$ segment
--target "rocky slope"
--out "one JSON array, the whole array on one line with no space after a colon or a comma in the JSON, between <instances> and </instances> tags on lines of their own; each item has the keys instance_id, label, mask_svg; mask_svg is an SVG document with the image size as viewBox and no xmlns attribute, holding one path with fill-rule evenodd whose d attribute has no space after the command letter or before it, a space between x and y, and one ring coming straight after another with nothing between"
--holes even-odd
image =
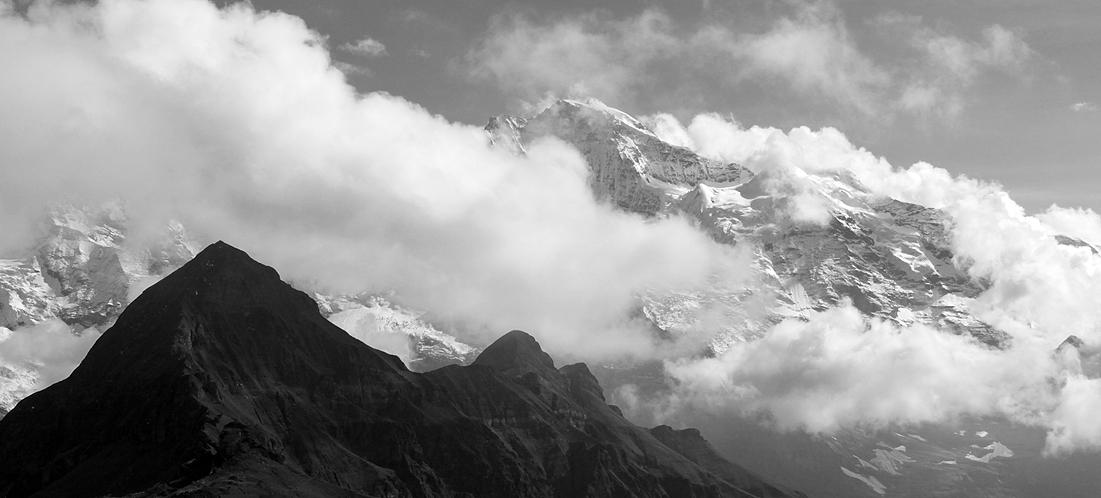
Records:
<instances>
[{"instance_id":1,"label":"rocky slope","mask_svg":"<svg viewBox=\"0 0 1101 498\"><path fill-rule=\"evenodd\" d=\"M216 243L138 297L94 346L77 370L67 379L23 400L0 424L0 496L114 496L138 493L148 496L262 495L267 496L692 497L800 496L722 459L697 433L660 427L649 432L632 424L605 402L599 383L582 363L558 368L530 335L514 330L487 348L471 366L449 366L424 374L411 373L397 358L366 346L325 319L309 296L282 282L276 272L224 243Z\"/></svg>"}]
</instances>

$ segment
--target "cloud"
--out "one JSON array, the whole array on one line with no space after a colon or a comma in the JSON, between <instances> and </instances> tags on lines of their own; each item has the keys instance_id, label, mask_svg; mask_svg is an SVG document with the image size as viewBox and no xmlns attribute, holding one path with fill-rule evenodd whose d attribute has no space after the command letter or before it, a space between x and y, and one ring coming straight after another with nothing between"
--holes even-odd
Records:
<instances>
[{"instance_id":1,"label":"cloud","mask_svg":"<svg viewBox=\"0 0 1101 498\"><path fill-rule=\"evenodd\" d=\"M801 175L851 174L868 193L941 209L951 215L954 224L951 243L956 263L988 288L971 304L971 312L1012 337L1005 350L990 349L965 338L922 326L904 327L866 318L847 306L815 314L807 322L786 321L758 340L735 344L719 357L667 359L666 370L676 382L669 397L647 399L627 389L619 400L654 419L674 418L684 410L763 414L780 428L830 432L846 426L948 421L961 414L1005 416L1022 423L1043 425L1049 429L1048 454L1098 447L1097 432L1086 414L1097 403L1097 368L1087 361L1059 362L1054 349L1072 334L1084 340L1083 355L1101 346L1101 258L1089 248L1060 244L1054 236L1061 233L1090 242L1101 240L1101 216L1089 210L1052 207L1038 216L1028 216L998 185L957 176L923 162L901 169L854 145L837 129L795 128L789 131L742 125L712 114L704 114L682 127L672 115L650 117L658 133L713 159L738 162L759 173L787 171L787 176L775 176L780 183L797 184Z\"/></svg>"},{"instance_id":2,"label":"cloud","mask_svg":"<svg viewBox=\"0 0 1101 498\"><path fill-rule=\"evenodd\" d=\"M388 55L385 45L381 42L372 38L367 37L359 40L341 45L339 49L369 58L383 57Z\"/></svg>"},{"instance_id":3,"label":"cloud","mask_svg":"<svg viewBox=\"0 0 1101 498\"><path fill-rule=\"evenodd\" d=\"M369 68L354 64L340 61L333 61L333 66L347 75L369 75L373 74Z\"/></svg>"},{"instance_id":4,"label":"cloud","mask_svg":"<svg viewBox=\"0 0 1101 498\"><path fill-rule=\"evenodd\" d=\"M1092 112L1097 110L1098 108L1097 104L1092 102L1079 102L1073 104L1069 106L1069 109L1074 112Z\"/></svg>"},{"instance_id":5,"label":"cloud","mask_svg":"<svg viewBox=\"0 0 1101 498\"><path fill-rule=\"evenodd\" d=\"M920 18L891 15L872 20L874 42L883 45L903 45L899 54L884 50L869 51L858 43L837 4L827 1L794 3L762 31L740 29L711 20L693 25L673 20L662 11L650 8L633 17L618 19L596 13L541 19L519 13L496 18L482 42L466 56L474 78L491 81L522 98L535 99L547 92L570 96L592 96L622 105L632 105L641 95L697 93L715 85L739 93L746 82L756 82L775 97L793 95L812 108L826 108L863 119L889 120L898 114L953 119L965 108L972 89L985 74L999 72L1017 77L1025 75L1029 62L1036 56L1020 35L997 24L982 29L978 40L967 40L925 25Z\"/></svg>"},{"instance_id":6,"label":"cloud","mask_svg":"<svg viewBox=\"0 0 1101 498\"><path fill-rule=\"evenodd\" d=\"M1027 64L1037 56L1020 35L997 24L984 28L978 41L969 40L948 34L938 29L924 25L919 17L886 16L878 18L875 23L908 39L909 45L921 54L921 64L910 70L900 98L895 105L907 111L925 115L936 115L951 119L959 115L965 106L967 92L978 83L981 76L992 71L1015 75L1024 74Z\"/></svg>"},{"instance_id":7,"label":"cloud","mask_svg":"<svg viewBox=\"0 0 1101 498\"><path fill-rule=\"evenodd\" d=\"M283 272L287 278L333 291L394 290L411 306L426 310L466 341L479 345L514 327L532 331L551 352L591 358L663 355L649 330L631 320L640 295L702 286L719 271L738 281L740 253L713 242L684 219L646 220L594 201L586 181L587 168L577 151L555 139L533 143L524 158L490 146L482 128L450 123L405 100L385 94L358 95L334 65L320 35L309 30L300 19L239 4L221 9L200 0L108 0L95 5L36 4L26 19L11 14L0 17L0 60L12 75L0 80L0 128L6 131L0 151L0 220L32 219L49 201L125 197L138 226L155 227L176 218L205 240L224 239ZM17 241L5 235L11 249L29 243L29 234Z\"/></svg>"},{"instance_id":8,"label":"cloud","mask_svg":"<svg viewBox=\"0 0 1101 498\"><path fill-rule=\"evenodd\" d=\"M683 48L683 41L672 36L670 18L660 10L648 9L635 17L622 20L609 19L607 15L593 13L539 22L521 14L504 15L494 18L488 34L479 46L466 55L474 77L494 81L505 89L519 93L526 98L537 98L547 92L575 96L592 96L603 100L616 101L632 99L633 91L647 81L647 68L652 62L677 55Z\"/></svg>"},{"instance_id":9,"label":"cloud","mask_svg":"<svg viewBox=\"0 0 1101 498\"><path fill-rule=\"evenodd\" d=\"M1063 388L1063 395L1053 413L1052 427L1045 442L1045 455L1063 455L1081 448L1101 448L1101 429L1096 422L1095 416L1101 408L1101 379L1091 379L1079 376L1071 376L1066 379Z\"/></svg>"},{"instance_id":10,"label":"cloud","mask_svg":"<svg viewBox=\"0 0 1101 498\"><path fill-rule=\"evenodd\" d=\"M1092 296L1101 295L1101 260L1086 248L1058 244L1055 234L1069 235L1089 242L1101 240L1101 217L1089 210L1054 207L1037 216L1028 216L999 185L953 175L922 161L902 169L851 143L843 133L830 127L815 131L802 126L786 132L777 129L756 126L746 129L711 113L695 117L687 127L681 127L673 116L663 116L664 136L674 136L706 157L743 164L757 173L779 169L813 175L849 171L870 193L943 210L952 216L954 223L952 247L958 261L973 277L988 281L991 287L975 302L987 319L1011 329L1027 328L1022 337L1041 338L1052 348L1069 335L1076 334L1091 343L1101 343L1101 310Z\"/></svg>"},{"instance_id":11,"label":"cloud","mask_svg":"<svg viewBox=\"0 0 1101 498\"><path fill-rule=\"evenodd\" d=\"M735 60L743 60L742 77L761 75L778 77L792 85L795 90L817 97L832 99L844 107L853 108L861 114L868 115L878 112L883 94L892 84L892 76L889 71L874 62L857 47L839 11L831 3L808 4L794 16L781 18L766 32L759 34L745 34L738 36L724 29L713 26L701 32L697 37L697 44L712 45L725 48Z\"/></svg>"},{"instance_id":12,"label":"cloud","mask_svg":"<svg viewBox=\"0 0 1101 498\"><path fill-rule=\"evenodd\" d=\"M888 322L863 317L854 307L846 306L813 315L808 322L786 320L757 341L737 343L720 356L713 359L668 361L666 370L678 384L676 402L753 414L764 411L776 426L785 430L800 429L816 432L833 432L842 427L940 422L962 413L981 415L1020 410L1018 402L1042 403L1048 398L1046 376L1052 364L1049 355L1020 349L1005 353L987 348L966 337L947 334L922 326L900 329Z\"/></svg>"},{"instance_id":13,"label":"cloud","mask_svg":"<svg viewBox=\"0 0 1101 498\"><path fill-rule=\"evenodd\" d=\"M395 326L392 322L380 318L378 310L372 307L358 307L341 311L332 315L330 320L348 333L366 344L399 357L404 362L408 363L415 359L409 334Z\"/></svg>"},{"instance_id":14,"label":"cloud","mask_svg":"<svg viewBox=\"0 0 1101 498\"><path fill-rule=\"evenodd\" d=\"M11 70L0 81L0 172L0 221L11 228L57 200L126 198L140 228L178 219L205 239L222 238L281 270L286 278L335 291L393 291L467 342L483 343L514 327L529 330L555 355L599 361L626 356L662 359L679 385L675 406L768 412L778 426L828 430L847 424L936 421L962 413L999 413L1044 424L1051 430L1051 453L1097 442L1084 414L1096 406L1094 379L1051 360L1054 348L1072 332L1094 347L1101 343L1101 260L1087 249L1060 245L1053 238L1063 220L1096 216L1054 209L1041 218L1027 216L998 186L956 176L922 162L902 169L854 145L837 129L744 127L715 115L701 115L684 127L670 116L655 117L660 133L713 158L738 162L775 177L775 189L790 188L799 199L809 175L848 171L871 192L946 210L956 222L952 245L960 265L990 285L973 306L983 319L1013 336L1007 350L991 350L943 332L864 319L848 306L820 313L807 322L783 322L757 341L736 344L717 358L693 358L682 345L659 342L632 317L641 297L745 282L749 253L715 243L682 218L645 220L594 201L586 183L586 165L576 150L553 138L533 143L524 158L493 148L480 128L451 123L408 101L384 94L359 95L348 85L318 36L292 15L257 12L245 3L221 9L200 0L107 0L95 5L35 4L27 17L0 15L0 63ZM660 14L615 24L505 22L503 31L522 47L564 63L564 78L515 62L488 71L501 77L570 86L602 60L615 59L630 42L653 41L639 51L667 54L693 37L676 37ZM7 339L5 354L59 369L78 360L81 342L58 348L60 356L32 358L35 348ZM648 55L584 80L617 93L633 70L665 55ZM978 45L989 49L979 66L1011 67L997 32ZM795 17L747 40L770 40L809 21ZM14 229L5 233L6 250L27 244L30 235ZM809 219L822 213L810 197L791 213ZM70 337L55 329L42 337L68 344ZM570 62L561 42L578 48L577 60ZM488 39L492 54L514 50ZM1092 228L1077 235L1093 240Z\"/></svg>"},{"instance_id":15,"label":"cloud","mask_svg":"<svg viewBox=\"0 0 1101 498\"><path fill-rule=\"evenodd\" d=\"M1057 205L1052 205L1045 211L1035 216L1059 234L1074 237L1101 248L1101 215L1088 208L1064 208Z\"/></svg>"},{"instance_id":16,"label":"cloud","mask_svg":"<svg viewBox=\"0 0 1101 498\"><path fill-rule=\"evenodd\" d=\"M68 377L83 359L101 333L95 328L86 329L79 335L73 334L73 329L60 320L53 319L34 326L17 329L13 331L0 327L0 371L7 375L0 375L0 408L10 409L16 400Z\"/></svg>"}]
</instances>

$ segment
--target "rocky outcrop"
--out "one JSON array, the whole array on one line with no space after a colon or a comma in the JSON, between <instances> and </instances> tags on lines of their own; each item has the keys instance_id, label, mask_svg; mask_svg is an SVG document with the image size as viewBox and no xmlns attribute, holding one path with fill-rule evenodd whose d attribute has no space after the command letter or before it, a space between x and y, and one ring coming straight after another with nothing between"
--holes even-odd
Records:
<instances>
[{"instance_id":1,"label":"rocky outcrop","mask_svg":"<svg viewBox=\"0 0 1101 498\"><path fill-rule=\"evenodd\" d=\"M667 444L647 430L634 426L604 402L598 383L582 364L557 369L532 336L514 330L492 345L471 366L449 366L423 374L411 372L396 358L365 345L326 320L311 297L282 282L276 271L219 242L139 296L99 340L71 377L23 400L0 424L0 496L95 496L139 493L149 496L203 496L216 495L313 496L643 497L798 496L717 457L700 437L679 437Z\"/></svg>"}]
</instances>

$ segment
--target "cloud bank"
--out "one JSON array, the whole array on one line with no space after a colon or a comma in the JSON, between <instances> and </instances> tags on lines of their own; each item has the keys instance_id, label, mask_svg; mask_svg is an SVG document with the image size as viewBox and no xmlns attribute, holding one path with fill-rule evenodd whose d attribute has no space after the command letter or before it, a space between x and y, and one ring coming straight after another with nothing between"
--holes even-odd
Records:
<instances>
[{"instance_id":1,"label":"cloud bank","mask_svg":"<svg viewBox=\"0 0 1101 498\"><path fill-rule=\"evenodd\" d=\"M491 147L481 128L450 123L403 99L380 93L358 95L334 66L322 38L293 16L256 11L243 3L221 10L201 0L109 0L93 5L33 4L26 19L13 14L9 3L0 21L0 60L10 71L0 82L0 130L5 131L0 154L0 217L6 229L5 249L14 250L30 241L30 228L20 225L52 201L70 199L90 203L116 196L126 199L139 227L155 227L174 217L205 239L222 238L281 270L288 278L334 291L395 290L412 306L430 310L474 344L483 343L514 327L532 331L553 351L591 357L658 354L652 336L629 320L640 293L694 287L730 264L731 254L681 219L646 220L595 202L587 187L585 163L574 149L550 139L532 145L524 159Z\"/></svg>"},{"instance_id":2,"label":"cloud bank","mask_svg":"<svg viewBox=\"0 0 1101 498\"><path fill-rule=\"evenodd\" d=\"M984 76L997 73L1022 78L1035 54L1020 35L995 23L973 37L960 37L927 25L920 18L897 15L883 16L865 21L878 28L876 42L894 47L890 57L872 57L856 40L838 6L830 1L794 2L764 30L740 29L715 19L688 26L674 21L660 9L648 8L636 16L618 19L595 13L553 18L535 18L521 13L497 17L483 42L467 55L474 78L491 81L521 97L536 100L546 92L569 96L584 95L621 103L634 102L639 94L691 94L701 75L716 75L732 89L749 81L773 87L777 82L813 107L827 101L845 115L864 119L889 119L900 113L920 118L955 119L965 106L970 92Z\"/></svg>"}]
</instances>

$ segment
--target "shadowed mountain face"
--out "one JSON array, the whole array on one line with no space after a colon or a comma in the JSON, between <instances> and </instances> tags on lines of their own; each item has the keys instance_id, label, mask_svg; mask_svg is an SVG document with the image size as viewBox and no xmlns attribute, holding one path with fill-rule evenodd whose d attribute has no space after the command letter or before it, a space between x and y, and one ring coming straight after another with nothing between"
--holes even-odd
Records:
<instances>
[{"instance_id":1,"label":"shadowed mountain face","mask_svg":"<svg viewBox=\"0 0 1101 498\"><path fill-rule=\"evenodd\" d=\"M282 282L276 272L224 243L216 243L136 299L102 337L71 377L23 400L0 424L0 496L92 496L133 494L192 496L251 494L280 496L675 497L799 496L722 459L696 431L646 430L633 425L606 403L598 383L583 363L557 369L532 336L514 330L493 344L469 367L450 366L421 375L408 371L398 359L364 345L324 319L312 299Z\"/></svg>"}]
</instances>

